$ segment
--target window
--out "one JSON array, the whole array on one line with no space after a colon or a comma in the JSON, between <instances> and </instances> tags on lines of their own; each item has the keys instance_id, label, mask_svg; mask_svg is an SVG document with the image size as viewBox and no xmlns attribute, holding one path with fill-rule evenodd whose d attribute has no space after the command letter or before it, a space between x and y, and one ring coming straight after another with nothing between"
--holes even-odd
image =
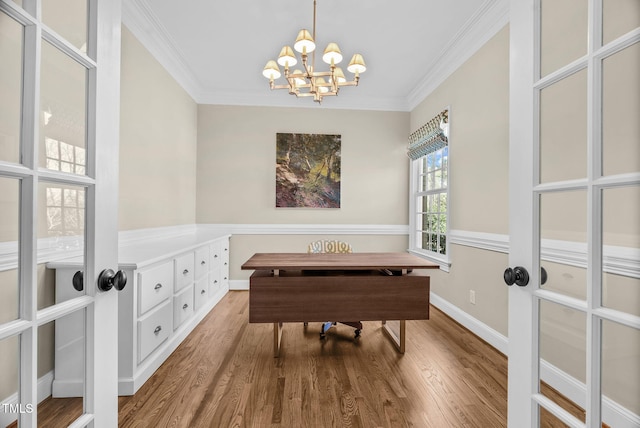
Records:
<instances>
[{"instance_id":1,"label":"window","mask_svg":"<svg viewBox=\"0 0 640 428\"><path fill-rule=\"evenodd\" d=\"M449 214L448 203L448 178L449 156L448 134L449 126L448 110L445 110L417 131L410 135L409 156L411 160L410 207L410 251L431 259L441 264L441 268L448 270L448 259L447 238Z\"/></svg>"}]
</instances>

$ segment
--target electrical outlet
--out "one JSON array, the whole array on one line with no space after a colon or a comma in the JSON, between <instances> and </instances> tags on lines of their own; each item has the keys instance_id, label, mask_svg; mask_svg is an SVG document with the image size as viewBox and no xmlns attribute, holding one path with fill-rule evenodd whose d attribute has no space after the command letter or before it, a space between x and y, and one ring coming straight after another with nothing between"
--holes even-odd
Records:
<instances>
[{"instance_id":1,"label":"electrical outlet","mask_svg":"<svg viewBox=\"0 0 640 428\"><path fill-rule=\"evenodd\" d=\"M475 305L476 303L475 296L475 292L474 290L470 290L469 293L469 299L470 303Z\"/></svg>"}]
</instances>

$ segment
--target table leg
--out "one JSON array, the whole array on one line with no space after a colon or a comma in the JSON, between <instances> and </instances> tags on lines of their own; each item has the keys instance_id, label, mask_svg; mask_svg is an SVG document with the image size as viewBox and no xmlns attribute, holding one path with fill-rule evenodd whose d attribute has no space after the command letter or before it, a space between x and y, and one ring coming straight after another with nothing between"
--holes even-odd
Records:
<instances>
[{"instance_id":1,"label":"table leg","mask_svg":"<svg viewBox=\"0 0 640 428\"><path fill-rule=\"evenodd\" d=\"M400 324L399 335L396 334L393 330L389 328L388 324L384 320L382 327L385 334L389 337L399 353L404 354L405 352L406 320L399 320Z\"/></svg>"},{"instance_id":2,"label":"table leg","mask_svg":"<svg viewBox=\"0 0 640 428\"><path fill-rule=\"evenodd\" d=\"M281 322L278 322L274 323L274 358L280 357L279 356L281 346L282 332L282 324Z\"/></svg>"}]
</instances>

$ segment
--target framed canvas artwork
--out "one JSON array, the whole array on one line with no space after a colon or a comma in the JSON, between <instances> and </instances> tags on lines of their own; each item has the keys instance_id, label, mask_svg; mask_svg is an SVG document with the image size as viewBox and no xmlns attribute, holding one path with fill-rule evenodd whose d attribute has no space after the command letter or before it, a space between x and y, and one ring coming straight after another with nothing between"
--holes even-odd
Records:
<instances>
[{"instance_id":1,"label":"framed canvas artwork","mask_svg":"<svg viewBox=\"0 0 640 428\"><path fill-rule=\"evenodd\" d=\"M277 133L276 138L276 207L321 208L340 208L341 156L341 135L281 133Z\"/></svg>"}]
</instances>

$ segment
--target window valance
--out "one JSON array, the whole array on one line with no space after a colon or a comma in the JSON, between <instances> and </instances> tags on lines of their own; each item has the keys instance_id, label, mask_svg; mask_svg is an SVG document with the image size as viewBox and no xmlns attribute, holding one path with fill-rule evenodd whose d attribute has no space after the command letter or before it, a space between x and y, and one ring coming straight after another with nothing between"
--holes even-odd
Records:
<instances>
[{"instance_id":1,"label":"window valance","mask_svg":"<svg viewBox=\"0 0 640 428\"><path fill-rule=\"evenodd\" d=\"M434 152L448 145L448 110L445 110L410 135L408 139L409 144L407 154L410 159L415 160L430 153Z\"/></svg>"}]
</instances>

